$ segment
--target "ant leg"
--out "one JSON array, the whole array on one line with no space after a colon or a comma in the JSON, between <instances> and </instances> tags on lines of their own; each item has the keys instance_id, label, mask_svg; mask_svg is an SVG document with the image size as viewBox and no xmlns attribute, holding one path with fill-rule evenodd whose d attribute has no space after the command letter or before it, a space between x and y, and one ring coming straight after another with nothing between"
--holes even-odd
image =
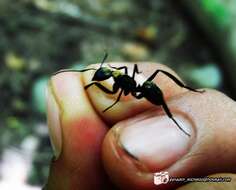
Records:
<instances>
[{"instance_id":1,"label":"ant leg","mask_svg":"<svg viewBox=\"0 0 236 190\"><path fill-rule=\"evenodd\" d=\"M170 119L176 124L178 128L188 136L190 137L190 134L185 131L177 122L173 117L173 116L168 107L163 98L162 105L162 106L164 110Z\"/></svg>"},{"instance_id":2,"label":"ant leg","mask_svg":"<svg viewBox=\"0 0 236 190\"><path fill-rule=\"evenodd\" d=\"M143 72L139 72L137 64L135 64L134 67L132 76L133 80L135 77L135 73L139 74Z\"/></svg>"},{"instance_id":3,"label":"ant leg","mask_svg":"<svg viewBox=\"0 0 236 190\"><path fill-rule=\"evenodd\" d=\"M117 103L118 103L120 99L123 92L123 90L121 90L116 101L111 105L104 110L102 111L105 112L111 108Z\"/></svg>"},{"instance_id":4,"label":"ant leg","mask_svg":"<svg viewBox=\"0 0 236 190\"><path fill-rule=\"evenodd\" d=\"M90 68L81 70L71 69L63 69L58 71L52 74L55 75L56 75L60 73L67 72L85 72L91 70L98 70L94 68Z\"/></svg>"},{"instance_id":5,"label":"ant leg","mask_svg":"<svg viewBox=\"0 0 236 190\"><path fill-rule=\"evenodd\" d=\"M113 94L117 93L117 92L119 89L117 86L113 85L113 90L110 90L105 87L99 83L98 82L95 82L91 83L85 86L84 88L87 89L93 85L95 85L104 92L108 94Z\"/></svg>"},{"instance_id":6,"label":"ant leg","mask_svg":"<svg viewBox=\"0 0 236 190\"><path fill-rule=\"evenodd\" d=\"M126 76L128 74L128 70L127 66L117 67L111 66L109 63L108 65L109 67L117 70L121 70L124 69L125 71Z\"/></svg>"},{"instance_id":7,"label":"ant leg","mask_svg":"<svg viewBox=\"0 0 236 190\"><path fill-rule=\"evenodd\" d=\"M168 72L163 70L157 70L146 80L148 81L152 81L159 72L163 73L164 74L174 81L175 83L181 87L185 88L191 91L202 93L206 91L204 90L197 90L185 85L185 84L178 79L174 76Z\"/></svg>"}]
</instances>

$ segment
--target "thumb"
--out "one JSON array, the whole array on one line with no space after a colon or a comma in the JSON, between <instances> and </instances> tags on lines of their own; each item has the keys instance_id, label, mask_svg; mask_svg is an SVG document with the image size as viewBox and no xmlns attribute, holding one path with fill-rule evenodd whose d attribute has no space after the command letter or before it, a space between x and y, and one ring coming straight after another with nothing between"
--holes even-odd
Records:
<instances>
[{"instance_id":1,"label":"thumb","mask_svg":"<svg viewBox=\"0 0 236 190\"><path fill-rule=\"evenodd\" d=\"M236 132L235 128L236 118L236 105L234 101L223 94L213 90L206 90L206 92L201 94L188 91L176 96L167 102L170 109L176 119L186 131L192 134L190 138L181 132L171 120L160 111L160 109L155 109L141 114L135 117L117 124L109 131L105 138L103 145L103 160L107 171L113 181L123 189L153 189L173 189L174 184L171 183L159 186L155 186L153 182L153 173L163 171L168 171L170 176L176 177L205 176L212 173L221 172L236 172L236 167L235 163L236 155L236 150L231 147L236 147Z\"/></svg>"}]
</instances>

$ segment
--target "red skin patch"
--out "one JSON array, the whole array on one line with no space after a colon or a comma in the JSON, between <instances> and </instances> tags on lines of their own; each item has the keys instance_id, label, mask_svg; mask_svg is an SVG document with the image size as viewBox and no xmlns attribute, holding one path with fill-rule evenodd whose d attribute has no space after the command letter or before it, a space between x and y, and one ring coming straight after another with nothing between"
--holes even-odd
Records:
<instances>
[{"instance_id":1,"label":"red skin patch","mask_svg":"<svg viewBox=\"0 0 236 190\"><path fill-rule=\"evenodd\" d=\"M84 118L68 122L63 124L62 151L61 155L58 160L52 163L51 172L50 178L55 178L54 180L50 179L50 181L54 181L58 184L53 188L59 187L59 189L67 189L71 190L84 189L103 189L109 185L109 181L106 175L102 165L101 154L101 146L105 135L108 130L103 122L98 118Z\"/></svg>"}]
</instances>

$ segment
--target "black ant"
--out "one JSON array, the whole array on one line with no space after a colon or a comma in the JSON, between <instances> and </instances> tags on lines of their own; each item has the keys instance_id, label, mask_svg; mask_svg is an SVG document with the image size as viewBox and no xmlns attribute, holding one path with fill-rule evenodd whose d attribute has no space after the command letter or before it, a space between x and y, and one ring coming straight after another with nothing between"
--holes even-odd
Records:
<instances>
[{"instance_id":1,"label":"black ant","mask_svg":"<svg viewBox=\"0 0 236 190\"><path fill-rule=\"evenodd\" d=\"M96 71L92 79L93 82L89 84L84 87L86 89L94 85L96 86L104 92L108 94L116 94L120 90L119 94L115 102L104 110L102 111L105 112L111 108L117 103L118 103L123 93L126 97L129 93L137 99L145 98L153 104L157 105L161 105L169 118L176 124L178 128L188 136L191 135L185 131L177 122L173 117L173 116L164 100L163 94L160 88L153 82L152 82L158 73L163 73L175 82L179 86L187 89L191 91L198 92L202 93L204 90L200 91L187 86L174 76L166 71L158 69L141 85L137 85L135 78L135 74L140 74L137 64L134 65L132 76L128 76L128 68L125 66L119 67L115 67L108 65L110 67L103 67L104 62L107 58L108 54L106 53L103 59L99 68L98 69L92 68L81 70L75 70L71 69L61 70L55 73L56 74L63 72L83 72L91 70L95 70ZM115 81L111 90L100 84L99 81L103 81L112 77ZM120 71L120 70L124 70L124 73Z\"/></svg>"}]
</instances>

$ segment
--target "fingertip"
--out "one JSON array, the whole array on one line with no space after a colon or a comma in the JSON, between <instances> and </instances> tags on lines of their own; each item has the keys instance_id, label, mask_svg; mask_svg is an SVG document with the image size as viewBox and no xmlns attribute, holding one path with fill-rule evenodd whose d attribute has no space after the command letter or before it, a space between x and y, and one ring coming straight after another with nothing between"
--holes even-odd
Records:
<instances>
[{"instance_id":1,"label":"fingertip","mask_svg":"<svg viewBox=\"0 0 236 190\"><path fill-rule=\"evenodd\" d=\"M125 189L127 187L130 189L151 190L156 188L154 181L154 173L159 172L169 167L177 161L184 155L187 154L195 139L194 131L192 128L191 122L189 121L181 115L174 115L176 119L186 131L191 134L191 138L182 132L169 117L165 115L159 110L154 110L145 112L133 118L117 123L107 134L103 143L102 156L103 154L103 162L106 169L113 182L118 185L121 189ZM165 185L165 189L172 189L172 184L169 185Z\"/></svg>"},{"instance_id":2,"label":"fingertip","mask_svg":"<svg viewBox=\"0 0 236 190\"><path fill-rule=\"evenodd\" d=\"M61 148L60 155L57 155L57 159L51 163L50 176L49 175L48 185L54 186L54 189L78 189L96 189L96 187L102 188L104 185L105 175L100 157L101 145L104 137L107 131L107 127L94 110L90 103L89 98L84 90L84 86L81 80L81 73L67 72L65 73L60 73L52 77L50 81L50 90L53 97L49 96L48 110L49 109L48 117L50 133L53 138L53 143L58 137L55 129L58 124L60 126L61 142ZM51 108L57 104L57 109Z\"/></svg>"},{"instance_id":3,"label":"fingertip","mask_svg":"<svg viewBox=\"0 0 236 190\"><path fill-rule=\"evenodd\" d=\"M174 125L169 118L162 115L158 108L143 113L137 118L131 118L128 120L117 123L108 133L103 143L103 161L107 171L114 183L123 188L127 186L131 189L154 189L156 188L153 182L153 178L154 172L159 172L163 170L169 172L169 175L175 177L200 177L208 175L212 173L228 171L232 172L236 171L234 164L235 156L235 150L231 148L235 145L236 134L234 129L236 120L235 119L236 109L234 101L222 93L215 90L205 89L205 93L200 93L189 91L173 98L167 102L170 109L175 119L180 123L183 128L191 134L191 138L188 137ZM175 184L170 183L163 188L166 189L173 189L171 185L181 185L181 183ZM179 114L183 119L179 120ZM164 120L164 117L168 119Z\"/></svg>"}]
</instances>

